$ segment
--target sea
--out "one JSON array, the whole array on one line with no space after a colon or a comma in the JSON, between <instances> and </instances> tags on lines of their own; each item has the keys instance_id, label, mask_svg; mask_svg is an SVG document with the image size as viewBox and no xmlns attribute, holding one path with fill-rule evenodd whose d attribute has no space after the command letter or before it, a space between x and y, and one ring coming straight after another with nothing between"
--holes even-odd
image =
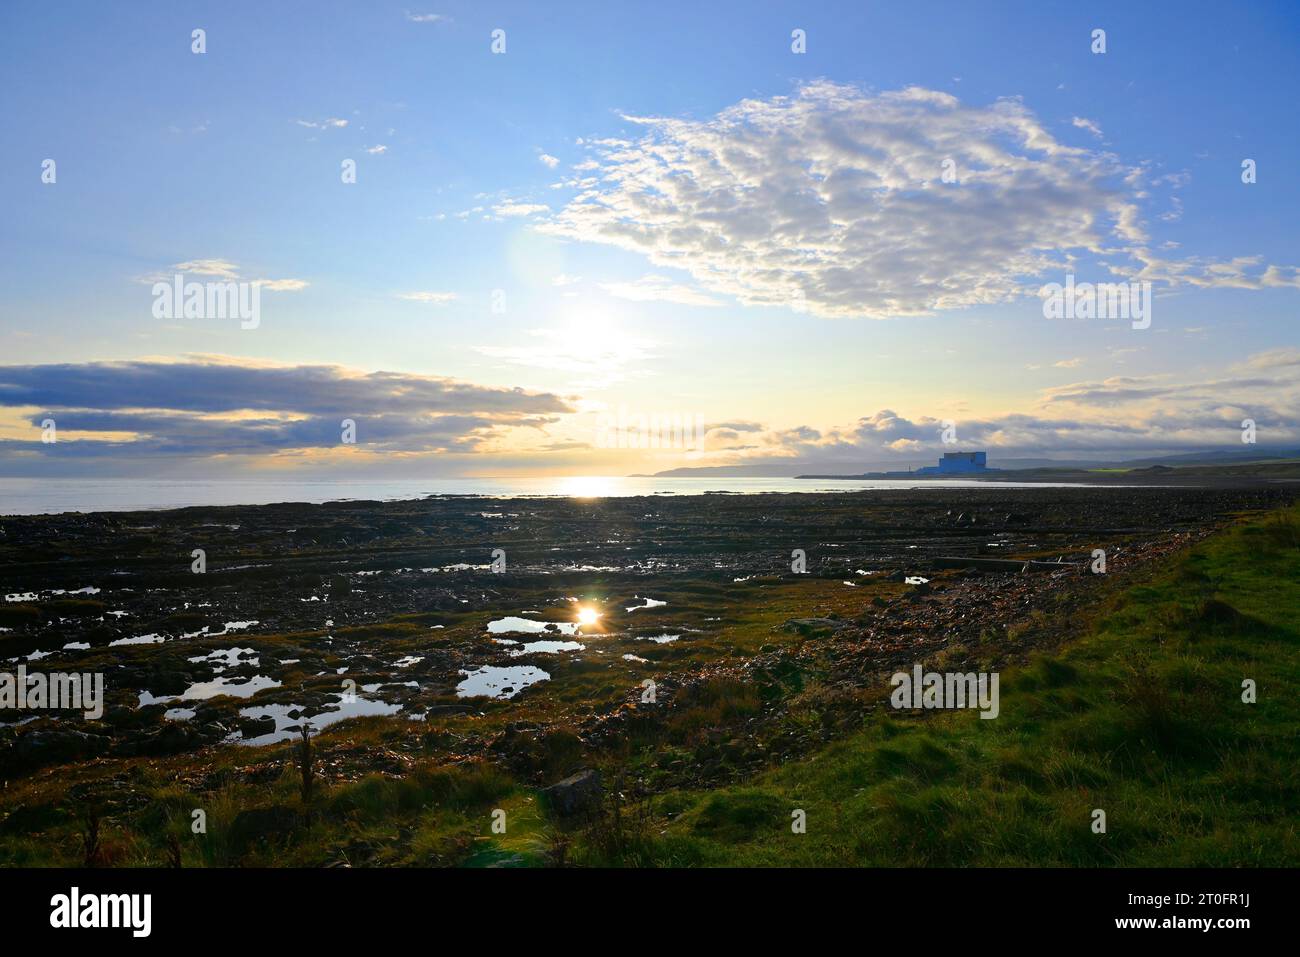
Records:
<instances>
[{"instance_id":1,"label":"sea","mask_svg":"<svg viewBox=\"0 0 1300 957\"><path fill-rule=\"evenodd\" d=\"M433 496L535 497L551 496L587 498L718 493L736 494L879 491L948 488L976 488L992 484L976 480L855 480L740 477L644 477L569 476L563 477L440 478L378 481L223 480L105 479L101 480L0 478L0 515L25 515L73 512L128 511L202 506L255 505L292 502L315 503L352 500L363 501L411 500ZM1078 483L1031 483L997 482L996 487L1084 487Z\"/></svg>"}]
</instances>

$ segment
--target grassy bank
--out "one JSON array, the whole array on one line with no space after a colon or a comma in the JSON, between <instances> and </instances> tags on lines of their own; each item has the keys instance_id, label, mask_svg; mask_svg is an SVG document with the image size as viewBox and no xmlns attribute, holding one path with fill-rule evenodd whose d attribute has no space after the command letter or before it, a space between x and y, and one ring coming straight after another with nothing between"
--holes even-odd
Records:
<instances>
[{"instance_id":1,"label":"grassy bank","mask_svg":"<svg viewBox=\"0 0 1300 957\"><path fill-rule=\"evenodd\" d=\"M655 808L672 822L644 838L628 857L659 864L720 865L913 865L1182 866L1295 865L1300 859L1300 569L1300 512L1294 509L1237 526L1198 545L1153 582L1126 592L1101 615L1087 637L1055 656L1003 675L1000 718L981 721L974 712L929 712L925 718L883 712L859 732L803 761L785 766L738 788L664 795ZM807 833L791 833L793 810L806 812ZM1256 682L1257 704L1242 702L1245 679ZM1093 810L1106 811L1106 833L1093 833Z\"/></svg>"}]
</instances>

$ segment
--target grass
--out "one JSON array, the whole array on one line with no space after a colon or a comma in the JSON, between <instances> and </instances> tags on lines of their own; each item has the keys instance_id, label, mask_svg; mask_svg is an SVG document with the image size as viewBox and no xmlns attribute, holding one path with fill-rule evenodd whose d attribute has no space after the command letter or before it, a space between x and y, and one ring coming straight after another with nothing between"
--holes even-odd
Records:
<instances>
[{"instance_id":1,"label":"grass","mask_svg":"<svg viewBox=\"0 0 1300 957\"><path fill-rule=\"evenodd\" d=\"M1120 595L1081 639L1054 657L1042 657L1002 676L1000 719L983 721L971 712L877 712L862 729L811 756L732 788L660 796L655 809L668 821L648 852L651 862L664 865L1215 866L1295 865L1300 859L1300 711L1293 693L1300 680L1300 513L1293 509L1229 529L1181 557L1159 579ZM806 834L792 832L792 813L806 811ZM1093 833L1093 811L1105 811L1106 833ZM1243 702L1243 681L1255 682L1257 702Z\"/></svg>"},{"instance_id":2,"label":"grass","mask_svg":"<svg viewBox=\"0 0 1300 957\"><path fill-rule=\"evenodd\" d=\"M265 781L251 781L231 772L231 766L203 765L213 781L201 786L177 784L168 768L137 761L126 771L107 780L95 778L95 768L78 768L76 776L89 782L68 788L53 780L28 785L23 803L0 823L0 863L10 866L82 866L88 858L88 825L94 821L95 862L105 866L167 866L173 842L180 846L182 866L443 866L467 861L478 837L490 833L491 811L533 798L506 775L488 763L474 762L449 766L429 759L417 761L403 777L374 773L313 791L304 801L301 773L288 752L281 768L272 761ZM124 778L131 782L130 795L117 784ZM353 733L364 741L365 727Z\"/></svg>"},{"instance_id":3,"label":"grass","mask_svg":"<svg viewBox=\"0 0 1300 957\"><path fill-rule=\"evenodd\" d=\"M750 682L719 676L690 687L662 729L651 733L631 724L616 749L595 755L567 728L517 735L507 762L453 759L457 725L424 736L405 720L361 719L328 729L314 778L295 759L296 743L257 752L221 747L197 756L88 762L10 781L0 825L0 864L35 866L541 866L563 862L583 865L1006 866L1223 866L1292 865L1300 860L1300 707L1293 696L1300 674L1300 508L1241 522L1168 562L1157 575L1088 609L1081 639L1001 674L1000 718L984 721L971 712L865 710L847 732L803 758L707 791L674 790L661 769L744 745L728 738L760 712L767 696L785 696L792 706L784 734L815 730L842 690L797 674L755 674ZM608 782L602 808L575 825L553 820L537 787L595 760ZM751 653L772 639L771 625L800 605L791 588L775 586L756 612L713 640L735 656ZM486 706L455 721L503 723L520 712ZM575 672L566 695L593 694L608 678ZM340 746L366 773L340 777L328 764ZM1254 681L1256 703L1242 701L1245 680ZM1098 808L1106 814L1105 834L1091 829ZM807 832L791 830L802 810ZM678 654L672 645L645 651Z\"/></svg>"}]
</instances>

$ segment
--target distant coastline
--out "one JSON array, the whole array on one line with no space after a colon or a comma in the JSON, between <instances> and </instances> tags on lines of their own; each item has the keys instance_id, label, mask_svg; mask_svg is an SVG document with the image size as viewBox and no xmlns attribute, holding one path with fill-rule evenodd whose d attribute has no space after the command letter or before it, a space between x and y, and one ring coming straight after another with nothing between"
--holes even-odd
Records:
<instances>
[{"instance_id":1,"label":"distant coastline","mask_svg":"<svg viewBox=\"0 0 1300 957\"><path fill-rule=\"evenodd\" d=\"M701 470L690 475L533 477L499 478L436 477L395 480L321 480L291 479L278 481L155 479L56 479L0 478L0 516L70 512L143 511L182 508L363 501L413 500L427 497L536 498L607 498L665 496L779 494L833 492L896 491L913 488L958 489L995 485L1001 487L1092 487L1101 489L1144 486L1223 487L1259 486L1300 483L1300 455L1292 458L1247 463L1121 468L1093 467L998 469L958 476L905 472L868 472L853 474L814 474L777 476L716 474Z\"/></svg>"},{"instance_id":2,"label":"distant coastline","mask_svg":"<svg viewBox=\"0 0 1300 957\"><path fill-rule=\"evenodd\" d=\"M1154 465L1131 468L1043 468L990 470L962 476L970 481L986 483L1033 483L1111 485L1234 485L1300 481L1300 457L1235 464L1209 464L1174 466ZM872 481L905 479L922 483L945 480L951 477L933 473L866 472L858 474L809 474L795 476L798 480L837 481Z\"/></svg>"}]
</instances>

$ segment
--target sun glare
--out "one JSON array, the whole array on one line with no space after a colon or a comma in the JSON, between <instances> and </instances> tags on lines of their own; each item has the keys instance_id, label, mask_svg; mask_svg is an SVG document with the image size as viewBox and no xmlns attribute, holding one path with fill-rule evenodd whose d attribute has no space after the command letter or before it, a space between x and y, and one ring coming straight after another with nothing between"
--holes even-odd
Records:
<instances>
[{"instance_id":1,"label":"sun glare","mask_svg":"<svg viewBox=\"0 0 1300 957\"><path fill-rule=\"evenodd\" d=\"M577 612L577 618L579 625L588 626L595 625L599 619L599 614L594 608L587 606L581 606Z\"/></svg>"},{"instance_id":2,"label":"sun glare","mask_svg":"<svg viewBox=\"0 0 1300 957\"><path fill-rule=\"evenodd\" d=\"M614 478L599 476L571 476L561 479L559 486L559 494L570 497L585 498L607 497L612 494L618 481Z\"/></svg>"}]
</instances>

